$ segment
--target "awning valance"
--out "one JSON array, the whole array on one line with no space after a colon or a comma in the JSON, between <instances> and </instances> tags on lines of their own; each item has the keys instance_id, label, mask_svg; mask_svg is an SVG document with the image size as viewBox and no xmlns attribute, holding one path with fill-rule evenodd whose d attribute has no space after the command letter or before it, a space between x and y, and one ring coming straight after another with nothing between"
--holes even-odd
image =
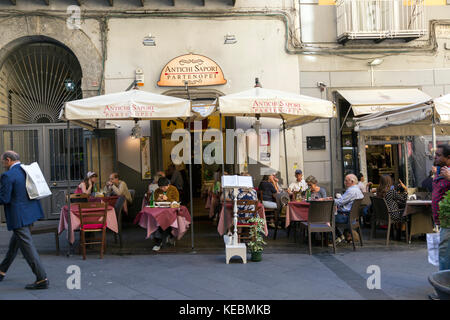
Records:
<instances>
[{"instance_id":1,"label":"awning valance","mask_svg":"<svg viewBox=\"0 0 450 320\"><path fill-rule=\"evenodd\" d=\"M351 105L354 115L358 116L397 109L405 106L430 100L430 96L418 89L369 89L365 90L338 90L338 93L348 101Z\"/></svg>"},{"instance_id":2,"label":"awning valance","mask_svg":"<svg viewBox=\"0 0 450 320\"><path fill-rule=\"evenodd\" d=\"M393 135L404 136L431 135L432 131L432 117L434 116L436 131L436 135L450 135L450 94L439 98L432 99L425 103L414 104L409 106L404 107L394 111L386 111L377 113L360 119L356 124L355 130L364 135Z\"/></svg>"}]
</instances>

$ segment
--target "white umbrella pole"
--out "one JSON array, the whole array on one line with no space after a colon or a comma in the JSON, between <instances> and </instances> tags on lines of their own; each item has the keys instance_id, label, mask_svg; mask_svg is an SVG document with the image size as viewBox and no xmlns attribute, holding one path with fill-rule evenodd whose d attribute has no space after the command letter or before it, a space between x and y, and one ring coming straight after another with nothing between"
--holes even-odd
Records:
<instances>
[{"instance_id":1,"label":"white umbrella pole","mask_svg":"<svg viewBox=\"0 0 450 320\"><path fill-rule=\"evenodd\" d=\"M193 251L194 249L194 221L193 202L193 197L192 178L192 157L190 157L189 162L190 160L189 167L189 174L190 194L190 203L191 223L191 245ZM191 125L192 121L190 117L189 122L189 138L191 138ZM191 144L189 146L191 149Z\"/></svg>"},{"instance_id":2,"label":"white umbrella pole","mask_svg":"<svg viewBox=\"0 0 450 320\"><path fill-rule=\"evenodd\" d=\"M285 121L283 118L283 127L284 145L285 160L286 174L286 186L289 187L288 180L288 165L287 152L286 139L286 135L285 131L286 131L285 125Z\"/></svg>"},{"instance_id":3,"label":"white umbrella pole","mask_svg":"<svg viewBox=\"0 0 450 320\"><path fill-rule=\"evenodd\" d=\"M71 149L70 140L70 121L67 121L67 132L66 136L67 154L67 187L68 217L67 216L68 224L68 229L67 229L69 245L67 256L69 257L71 254L72 245L70 241L71 221L71 211L70 190L70 181L71 183L70 164Z\"/></svg>"},{"instance_id":4,"label":"white umbrella pole","mask_svg":"<svg viewBox=\"0 0 450 320\"><path fill-rule=\"evenodd\" d=\"M432 123L432 153L433 159L434 159L436 148L436 134L435 111L435 106L433 102L433 106Z\"/></svg>"}]
</instances>

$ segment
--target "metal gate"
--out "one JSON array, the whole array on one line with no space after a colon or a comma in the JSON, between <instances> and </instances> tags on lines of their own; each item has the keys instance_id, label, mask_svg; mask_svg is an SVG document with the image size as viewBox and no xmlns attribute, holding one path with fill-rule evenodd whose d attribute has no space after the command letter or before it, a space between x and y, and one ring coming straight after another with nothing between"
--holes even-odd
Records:
<instances>
[{"instance_id":1,"label":"metal gate","mask_svg":"<svg viewBox=\"0 0 450 320\"><path fill-rule=\"evenodd\" d=\"M41 200L45 216L45 219L57 219L62 208L65 204L65 195L67 188L67 159L68 153L66 141L67 130L65 122L61 124L29 125L18 125L0 126L0 152L2 153L7 150L13 150L20 154L21 163L28 164L37 161L47 181L52 192L52 196L46 198ZM71 132L71 141L70 145L71 165L70 169L71 175L71 190L73 190L82 179L85 168L85 145L83 135L83 129L78 127L70 128ZM2 222L4 219L3 210L2 212ZM5 170L1 168L2 173Z\"/></svg>"}]
</instances>

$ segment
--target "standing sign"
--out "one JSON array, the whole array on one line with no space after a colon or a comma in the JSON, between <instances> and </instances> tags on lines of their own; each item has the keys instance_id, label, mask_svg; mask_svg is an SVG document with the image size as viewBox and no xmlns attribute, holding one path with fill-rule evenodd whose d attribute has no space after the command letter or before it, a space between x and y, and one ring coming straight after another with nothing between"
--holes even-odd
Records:
<instances>
[{"instance_id":1,"label":"standing sign","mask_svg":"<svg viewBox=\"0 0 450 320\"><path fill-rule=\"evenodd\" d=\"M183 87L186 86L186 80L188 86L205 86L226 84L227 80L225 79L221 68L212 60L202 55L188 54L172 59L163 69L160 76L160 80L157 82L158 86L179 86Z\"/></svg>"}]
</instances>

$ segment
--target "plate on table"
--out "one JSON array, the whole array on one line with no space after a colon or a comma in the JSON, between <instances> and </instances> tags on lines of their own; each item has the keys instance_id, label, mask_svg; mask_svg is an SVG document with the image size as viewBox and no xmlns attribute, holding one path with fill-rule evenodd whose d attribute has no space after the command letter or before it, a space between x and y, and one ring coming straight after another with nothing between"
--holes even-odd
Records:
<instances>
[{"instance_id":1,"label":"plate on table","mask_svg":"<svg viewBox=\"0 0 450 320\"><path fill-rule=\"evenodd\" d=\"M172 202L155 202L155 206L158 207L170 207L171 203Z\"/></svg>"}]
</instances>

